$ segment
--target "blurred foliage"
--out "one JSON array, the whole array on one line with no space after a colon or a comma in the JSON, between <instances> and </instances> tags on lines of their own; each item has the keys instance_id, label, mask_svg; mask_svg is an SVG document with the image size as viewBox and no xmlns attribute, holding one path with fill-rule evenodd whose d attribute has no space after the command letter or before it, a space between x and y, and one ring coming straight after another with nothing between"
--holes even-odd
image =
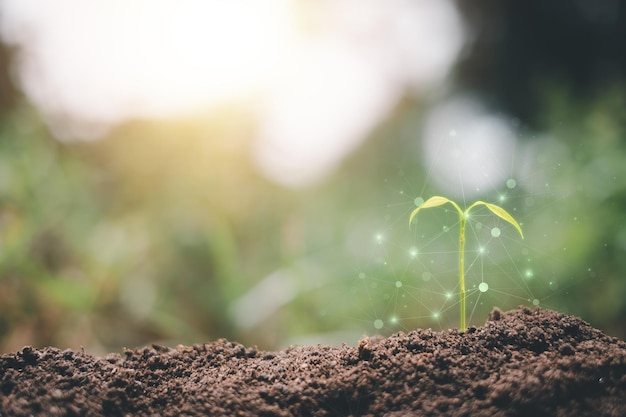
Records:
<instances>
[{"instance_id":1,"label":"blurred foliage","mask_svg":"<svg viewBox=\"0 0 626 417\"><path fill-rule=\"evenodd\" d=\"M31 108L20 108L5 119L0 137L0 334L4 351L26 344L86 347L97 353L155 341L174 344L226 337L271 348L297 341L352 342L366 331L387 333L419 326L441 328L458 326L455 287L457 248L455 212L428 213L418 233L405 225L415 197L435 194L420 163L407 156L416 145L420 108L408 100L348 159L328 183L301 191L284 190L259 177L248 158L251 126L229 112L204 119L203 123L133 122L121 127L99 142L65 144L52 139ZM468 281L471 324L480 324L493 304L507 309L539 299L543 306L577 314L610 333L624 338L625 301L626 191L624 96L615 91L581 103L564 91L554 87L546 100L544 137L522 132L519 139L538 155L529 172L516 189L487 190L482 199L502 203L523 225L526 241L516 242L514 233L499 246L490 242L489 229L498 223L486 212L472 216L468 241ZM494 291L480 295L475 286L485 278ZM490 256L483 261L478 255L483 246ZM504 237L511 231L500 223ZM420 254L411 259L411 249Z\"/></svg>"},{"instance_id":2,"label":"blurred foliage","mask_svg":"<svg viewBox=\"0 0 626 417\"><path fill-rule=\"evenodd\" d=\"M616 86L615 82L622 82L626 69L626 56L623 52L626 27L625 0L608 0L597 2L572 2L561 0L542 0L520 2L513 0L479 0L471 2L457 1L457 5L462 12L472 43L471 52L461 56L455 79L463 90L477 91L497 109L513 115L537 129L544 114L543 100L554 82L564 85L576 92L577 97L592 97L600 91L608 91Z\"/></svg>"},{"instance_id":3,"label":"blurred foliage","mask_svg":"<svg viewBox=\"0 0 626 417\"><path fill-rule=\"evenodd\" d=\"M589 98L577 98L573 93L562 88L553 88L548 98L548 107L545 113L545 125L549 127L551 133L563 146L563 152L570 162L566 170L559 177L561 182L571 190L571 195L565 201L570 216L574 216L572 227L566 236L569 246L576 248L576 254L567 254L564 261L575 266L567 270L567 280L571 288L564 300L567 304L567 310L596 323L610 333L626 337L625 317L626 311L626 285L624 256L626 252L626 217L626 128L626 116L623 111L626 101L623 85L618 84Z\"/></svg>"},{"instance_id":4,"label":"blurred foliage","mask_svg":"<svg viewBox=\"0 0 626 417\"><path fill-rule=\"evenodd\" d=\"M119 127L97 142L65 143L54 139L35 110L20 102L4 70L0 90L12 92L3 99L0 130L0 352L15 350L26 344L79 348L99 353L152 342L192 343L225 337L268 349L294 342L328 343L353 342L364 333L387 333L419 327L449 328L458 326L455 289L458 257L455 213L443 210L425 214L418 231L406 226L416 198L440 194L429 179L430 169L422 160L421 133L428 103L407 97L326 182L301 190L283 189L260 176L250 156L255 129L254 118L241 109L231 108L185 121L133 121ZM462 57L458 71L459 89L478 91L497 109L508 109L520 145L515 188L500 184L477 198L502 205L521 222L526 240L520 242L514 231L480 210L471 218L467 250L470 325L481 325L493 305L508 309L521 304L542 306L576 314L612 335L626 338L626 102L623 80L597 76L595 61L567 48L567 58L583 62L571 77L558 76L573 65L549 54L560 46L543 42L546 33L531 39L548 59L547 73L531 52L538 48L519 45L537 25L525 23L535 14L514 1L462 5L470 23L482 20L498 27L477 32L474 52ZM603 31L592 22L595 36L607 36L615 42L624 27L618 21ZM616 75L625 55L606 61L612 50L595 51ZM539 28L562 34L546 16ZM548 13L552 2L533 2L539 13ZM507 27L499 19L515 15L525 18ZM496 225L503 230L500 241L492 240L489 230ZM483 295L476 288L483 279L491 288ZM491 10L491 17L478 13L473 8ZM583 83L584 95L576 87Z\"/></svg>"}]
</instances>

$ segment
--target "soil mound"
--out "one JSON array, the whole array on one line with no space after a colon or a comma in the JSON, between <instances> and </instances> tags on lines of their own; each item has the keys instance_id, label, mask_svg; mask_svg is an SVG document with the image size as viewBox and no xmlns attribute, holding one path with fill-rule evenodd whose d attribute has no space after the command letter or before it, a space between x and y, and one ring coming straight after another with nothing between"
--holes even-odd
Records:
<instances>
[{"instance_id":1,"label":"soil mound","mask_svg":"<svg viewBox=\"0 0 626 417\"><path fill-rule=\"evenodd\" d=\"M494 309L484 327L470 328L465 332L421 330L395 334L389 338L364 337L357 346L297 346L274 352L262 351L225 340L199 345L171 348L155 345L98 358L85 353L70 350L25 348L19 352L0 356L0 416L400 416L615 416L626 416L626 342L605 335L578 318L547 310L522 308L505 313Z\"/></svg>"}]
</instances>

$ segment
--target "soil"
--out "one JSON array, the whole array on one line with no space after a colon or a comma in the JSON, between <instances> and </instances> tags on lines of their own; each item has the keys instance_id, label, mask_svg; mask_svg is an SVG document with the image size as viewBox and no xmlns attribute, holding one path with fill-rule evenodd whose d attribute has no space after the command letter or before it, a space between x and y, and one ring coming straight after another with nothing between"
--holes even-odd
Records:
<instances>
[{"instance_id":1,"label":"soil","mask_svg":"<svg viewBox=\"0 0 626 417\"><path fill-rule=\"evenodd\" d=\"M155 345L98 358L82 352L52 348L38 349L27 347L18 352L0 356L0 416L401 416L626 416L626 342L608 336L576 317L547 310L522 308L505 313L494 309L484 327L469 328L466 332L419 330L387 337L363 337L357 346L296 346L275 352L263 351L225 340L199 345L171 348Z\"/></svg>"}]
</instances>

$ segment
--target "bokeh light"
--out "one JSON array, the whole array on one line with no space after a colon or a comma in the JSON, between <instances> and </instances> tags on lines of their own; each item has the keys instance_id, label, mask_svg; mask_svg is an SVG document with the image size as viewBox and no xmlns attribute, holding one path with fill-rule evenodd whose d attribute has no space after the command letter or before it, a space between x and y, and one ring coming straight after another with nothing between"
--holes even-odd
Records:
<instances>
[{"instance_id":1,"label":"bokeh light","mask_svg":"<svg viewBox=\"0 0 626 417\"><path fill-rule=\"evenodd\" d=\"M309 4L292 0L235 1L172 0L94 1L65 0L60 4L42 4L35 0L3 0L3 36L7 42L20 46L19 78L26 92L45 114L58 137L68 139L100 138L111 125L133 118L179 117L230 104L248 109L260 125L255 152L259 168L266 176L282 184L296 186L313 183L332 171L342 159L365 139L368 133L389 114L408 86L419 92L431 90L444 81L462 45L462 31L456 10L449 1L328 1Z\"/></svg>"},{"instance_id":2,"label":"bokeh light","mask_svg":"<svg viewBox=\"0 0 626 417\"><path fill-rule=\"evenodd\" d=\"M477 200L501 205L520 222L524 239L507 222L480 206L467 219L465 254L468 321L481 326L492 307L539 306L576 314L613 336L625 337L626 205L624 55L616 53L625 34L614 7L571 4L566 13L552 1L490 4L447 0L180 0L109 0L77 1L0 0L0 351L16 350L25 345L69 347L100 353L150 343L191 344L222 337L270 349L296 343L354 343L364 334L387 334L422 327L439 330L459 326L459 217L451 205L429 209L409 227L408 214L432 195L444 195L465 207Z\"/></svg>"}]
</instances>

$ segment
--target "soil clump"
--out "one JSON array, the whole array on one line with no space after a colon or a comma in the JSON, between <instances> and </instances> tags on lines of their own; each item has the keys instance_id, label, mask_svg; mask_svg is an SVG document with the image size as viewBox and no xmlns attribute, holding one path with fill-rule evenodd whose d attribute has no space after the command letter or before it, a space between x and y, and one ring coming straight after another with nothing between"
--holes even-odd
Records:
<instances>
[{"instance_id":1,"label":"soil clump","mask_svg":"<svg viewBox=\"0 0 626 417\"><path fill-rule=\"evenodd\" d=\"M548 310L520 308L506 313L494 308L485 325L465 332L421 330L395 334L389 337L363 337L357 346L296 346L280 351L263 351L225 340L173 348L155 345L96 358L80 351L25 347L21 351L0 356L0 416L348 416L465 416L469 417L532 416L626 416L626 343L603 333L576 317Z\"/></svg>"}]
</instances>

